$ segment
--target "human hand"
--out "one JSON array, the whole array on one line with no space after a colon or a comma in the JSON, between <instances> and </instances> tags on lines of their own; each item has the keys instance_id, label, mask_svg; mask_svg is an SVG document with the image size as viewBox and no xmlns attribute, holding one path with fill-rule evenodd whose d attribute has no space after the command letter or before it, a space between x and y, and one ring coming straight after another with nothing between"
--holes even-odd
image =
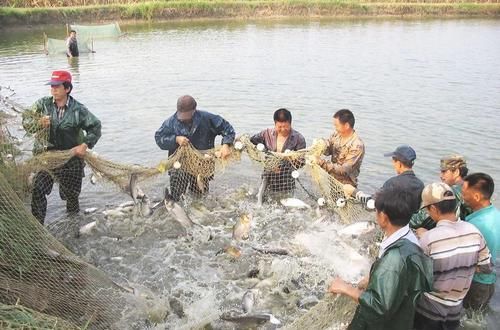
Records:
<instances>
[{"instance_id":1,"label":"human hand","mask_svg":"<svg viewBox=\"0 0 500 330\"><path fill-rule=\"evenodd\" d=\"M223 144L221 150L220 148L220 152L219 157L224 160L228 158L231 153L231 149L230 149L229 145L225 144Z\"/></svg>"},{"instance_id":2,"label":"human hand","mask_svg":"<svg viewBox=\"0 0 500 330\"><path fill-rule=\"evenodd\" d=\"M357 284L358 288L363 289L363 290L367 288L369 280L369 277L368 276L364 276Z\"/></svg>"},{"instance_id":3,"label":"human hand","mask_svg":"<svg viewBox=\"0 0 500 330\"><path fill-rule=\"evenodd\" d=\"M190 141L189 140L187 137L183 136L176 136L176 143L180 146L184 146L188 145Z\"/></svg>"},{"instance_id":4,"label":"human hand","mask_svg":"<svg viewBox=\"0 0 500 330\"><path fill-rule=\"evenodd\" d=\"M333 293L337 293L342 294L346 292L346 291L350 286L350 285L339 277L335 277L330 284L329 289L328 287L328 292Z\"/></svg>"},{"instance_id":5,"label":"human hand","mask_svg":"<svg viewBox=\"0 0 500 330\"><path fill-rule=\"evenodd\" d=\"M76 156L80 158L83 158L85 155L88 147L87 144L83 143L79 145L72 148L71 151L74 157L75 156Z\"/></svg>"},{"instance_id":6,"label":"human hand","mask_svg":"<svg viewBox=\"0 0 500 330\"><path fill-rule=\"evenodd\" d=\"M44 128L46 128L50 127L50 116L44 116L39 119L39 121L40 125Z\"/></svg>"},{"instance_id":7,"label":"human hand","mask_svg":"<svg viewBox=\"0 0 500 330\"><path fill-rule=\"evenodd\" d=\"M344 193L346 196L347 197L351 197L352 195L356 189L355 187L350 184L344 184L343 187Z\"/></svg>"}]
</instances>

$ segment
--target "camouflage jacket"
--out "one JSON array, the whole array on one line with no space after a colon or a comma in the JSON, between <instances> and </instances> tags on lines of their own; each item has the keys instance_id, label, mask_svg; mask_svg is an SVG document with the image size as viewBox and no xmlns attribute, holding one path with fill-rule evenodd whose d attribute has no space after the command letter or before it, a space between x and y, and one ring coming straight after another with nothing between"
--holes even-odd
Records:
<instances>
[{"instance_id":1,"label":"camouflage jacket","mask_svg":"<svg viewBox=\"0 0 500 330\"><path fill-rule=\"evenodd\" d=\"M89 148L93 148L101 136L101 123L84 105L77 101L70 95L68 99L63 117L59 120L57 107L52 96L48 96L42 98L35 102L31 109L23 113L23 126L27 133L36 135L43 130L38 121L43 116L50 116L50 127L47 141L38 137L36 138L33 153L37 154L43 151L50 150L68 150L82 143L86 143Z\"/></svg>"},{"instance_id":2,"label":"camouflage jacket","mask_svg":"<svg viewBox=\"0 0 500 330\"><path fill-rule=\"evenodd\" d=\"M363 141L358 136L356 132L353 132L353 134L347 141L343 141L338 133L333 134L326 142L327 147L324 155L331 155L331 162L325 162L322 167L337 180L344 184L350 184L356 187L357 185L357 177L359 176L361 164L365 153L365 147Z\"/></svg>"}]
</instances>

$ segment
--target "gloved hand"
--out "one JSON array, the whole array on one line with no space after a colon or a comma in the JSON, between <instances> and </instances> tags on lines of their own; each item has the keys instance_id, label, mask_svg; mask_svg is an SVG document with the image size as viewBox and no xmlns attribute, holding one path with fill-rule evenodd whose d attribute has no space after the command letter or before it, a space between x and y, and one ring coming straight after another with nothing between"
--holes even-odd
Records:
<instances>
[{"instance_id":1,"label":"gloved hand","mask_svg":"<svg viewBox=\"0 0 500 330\"><path fill-rule=\"evenodd\" d=\"M359 191L355 194L355 198L360 201L364 204L366 205L366 203L373 197L369 194L367 194L361 191Z\"/></svg>"}]
</instances>

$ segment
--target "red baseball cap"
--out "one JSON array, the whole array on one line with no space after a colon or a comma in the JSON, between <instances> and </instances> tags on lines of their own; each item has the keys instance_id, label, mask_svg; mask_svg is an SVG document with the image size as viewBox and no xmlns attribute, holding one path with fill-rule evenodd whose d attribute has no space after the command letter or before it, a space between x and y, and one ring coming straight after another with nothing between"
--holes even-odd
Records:
<instances>
[{"instance_id":1,"label":"red baseball cap","mask_svg":"<svg viewBox=\"0 0 500 330\"><path fill-rule=\"evenodd\" d=\"M72 77L70 73L66 71L54 71L53 72L51 76L51 80L45 84L48 85L55 86L63 84L65 82L70 82L71 84L72 78Z\"/></svg>"}]
</instances>

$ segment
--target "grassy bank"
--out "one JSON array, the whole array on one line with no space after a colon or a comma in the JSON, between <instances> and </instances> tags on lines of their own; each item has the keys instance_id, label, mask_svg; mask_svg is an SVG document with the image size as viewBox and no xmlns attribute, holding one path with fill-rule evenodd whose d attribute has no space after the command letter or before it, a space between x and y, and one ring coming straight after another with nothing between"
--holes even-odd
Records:
<instances>
[{"instance_id":1,"label":"grassy bank","mask_svg":"<svg viewBox=\"0 0 500 330\"><path fill-rule=\"evenodd\" d=\"M0 7L0 26L74 22L89 23L113 20L128 20L132 19L147 20L156 20L198 18L298 16L415 16L434 17L447 16L462 16L466 17L485 16L500 16L500 2L478 2L471 3L458 1L438 2L402 2L394 1L378 2L351 0L338 1L334 0L289 0L285 1L275 0L208 0L202 1L172 0L166 1L135 2L126 4L118 3L103 5L74 6L70 7L38 7L34 8Z\"/></svg>"}]
</instances>

